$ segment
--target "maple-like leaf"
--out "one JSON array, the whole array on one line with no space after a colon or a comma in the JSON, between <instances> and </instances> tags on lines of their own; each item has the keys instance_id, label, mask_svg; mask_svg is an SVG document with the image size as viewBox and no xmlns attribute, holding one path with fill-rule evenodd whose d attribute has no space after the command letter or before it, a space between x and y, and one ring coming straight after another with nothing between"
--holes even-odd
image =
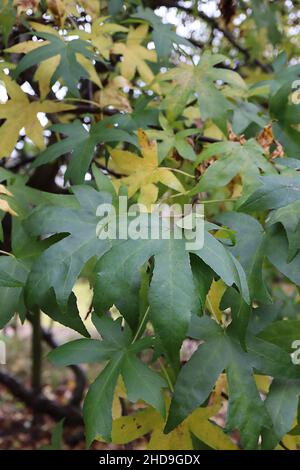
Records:
<instances>
[{"instance_id":1,"label":"maple-like leaf","mask_svg":"<svg viewBox=\"0 0 300 470\"><path fill-rule=\"evenodd\" d=\"M165 431L170 432L175 428L195 409L206 401L219 375L226 369L229 393L229 407L226 428L229 432L239 428L241 436L241 442L244 448L249 449L257 448L260 435L264 429L271 427L271 420L264 403L259 394L254 378L253 371L255 370L264 375L288 379L294 379L299 378L299 372L290 360L287 352L272 344L252 336L247 339L247 354L241 347L237 340L232 324L226 329L221 328L216 322L206 316L200 318L195 316L190 326L189 334L194 338L201 340L201 344L188 362L181 370L177 380Z\"/></svg>"},{"instance_id":2,"label":"maple-like leaf","mask_svg":"<svg viewBox=\"0 0 300 470\"><path fill-rule=\"evenodd\" d=\"M91 25L91 32L83 31L79 30L75 32L79 37L85 40L89 40L91 43L107 61L109 59L110 50L113 45L112 35L116 33L121 32L126 33L129 29L119 24L111 23L107 21L108 17L102 17L94 20Z\"/></svg>"},{"instance_id":3,"label":"maple-like leaf","mask_svg":"<svg viewBox=\"0 0 300 470\"><path fill-rule=\"evenodd\" d=\"M175 148L180 156L188 160L195 161L196 155L192 146L192 145L187 142L186 137L194 135L200 130L196 129L185 129L175 133L172 126L163 115L159 115L159 120L162 130L151 130L147 131L147 134L151 139L160 141L158 145L158 149L159 161L160 162L166 157L173 148Z\"/></svg>"},{"instance_id":4,"label":"maple-like leaf","mask_svg":"<svg viewBox=\"0 0 300 470\"><path fill-rule=\"evenodd\" d=\"M138 132L138 140L143 158L131 152L117 149L110 150L110 152L113 162L113 168L122 175L127 175L119 179L116 179L112 182L117 190L123 185L128 186L128 193L129 197L133 196L137 191L140 191L139 202L146 205L148 208L157 200L158 194L158 189L156 185L159 182L166 186L179 192L184 192L184 188L179 180L173 174L171 170L165 167L159 167L157 146L156 142L149 140L145 132L141 128Z\"/></svg>"},{"instance_id":5,"label":"maple-like leaf","mask_svg":"<svg viewBox=\"0 0 300 470\"><path fill-rule=\"evenodd\" d=\"M267 159L262 148L255 139L250 139L242 143L229 141L219 142L210 145L202 152L197 160L196 165L209 159L214 156L220 157L206 169L200 180L197 190L202 191L206 191L225 186L238 174L241 176L244 186L250 187L258 182L262 171L265 174L275 174L277 173L274 167Z\"/></svg>"},{"instance_id":6,"label":"maple-like leaf","mask_svg":"<svg viewBox=\"0 0 300 470\"><path fill-rule=\"evenodd\" d=\"M116 42L113 46L111 50L113 53L122 55L123 59L120 65L121 75L130 80L134 78L136 71L137 71L144 82L150 84L154 78L153 72L145 61L156 62L157 59L155 50L150 50L142 46L143 41L147 38L148 28L147 24L142 24L135 29L130 27L126 43ZM156 90L158 88L156 84Z\"/></svg>"},{"instance_id":7,"label":"maple-like leaf","mask_svg":"<svg viewBox=\"0 0 300 470\"><path fill-rule=\"evenodd\" d=\"M42 76L45 72L51 86L58 80L62 78L70 93L75 96L79 96L78 83L80 78L92 78L99 83L99 79L95 73L92 62L93 60L97 60L97 56L93 52L89 43L80 39L70 39L60 35L53 29L33 23L32 25L36 31L36 35L45 41L26 41L24 44L16 45L6 50L11 53L24 52L25 55L18 64L14 72L17 78L21 73L34 65L39 65L45 61L52 60L46 65L40 71L38 66L36 79L43 80Z\"/></svg>"},{"instance_id":8,"label":"maple-like leaf","mask_svg":"<svg viewBox=\"0 0 300 470\"><path fill-rule=\"evenodd\" d=\"M101 108L102 109L110 106L120 111L124 111L127 113L132 113L132 108L128 98L126 94L122 90L126 87L130 88L131 86L128 80L121 76L116 76L111 79L105 87L95 93L94 100L98 102Z\"/></svg>"},{"instance_id":9,"label":"maple-like leaf","mask_svg":"<svg viewBox=\"0 0 300 470\"><path fill-rule=\"evenodd\" d=\"M157 77L157 81L167 81L171 80L175 82L176 86L172 88L170 92L173 100L173 107L180 101L184 106L195 93L196 94L202 119L206 119L210 118L221 124L224 128L227 113L231 106L229 102L222 93L216 82L220 80L234 88L245 89L246 86L242 78L237 73L227 69L214 67L218 64L226 60L225 56L218 54L213 54L206 52L201 55L201 58L197 66L184 63L161 74Z\"/></svg>"},{"instance_id":10,"label":"maple-like leaf","mask_svg":"<svg viewBox=\"0 0 300 470\"><path fill-rule=\"evenodd\" d=\"M76 120L69 124L60 124L52 126L51 130L64 134L66 137L45 149L34 161L33 166L38 166L50 162L67 153L71 153L72 157L69 163L65 176L66 180L71 179L74 183L79 184L83 182L86 173L93 158L95 150L97 144L118 141L128 142L135 144L136 139L125 131L114 126L115 116L110 117L91 125L89 131L80 121Z\"/></svg>"},{"instance_id":11,"label":"maple-like leaf","mask_svg":"<svg viewBox=\"0 0 300 470\"><path fill-rule=\"evenodd\" d=\"M113 421L112 434L112 442L115 444L123 444L128 443L145 435L151 433L150 440L147 447L148 450L193 450L192 434L198 438L203 443L211 449L220 450L237 450L238 448L225 433L223 429L208 419L220 412L221 403L218 390L215 394L213 403L206 407L201 407L196 410L182 423L175 429L168 434L164 433L165 422L161 415L152 408L148 408L140 410L129 416L123 416ZM168 405L170 400L166 400Z\"/></svg>"},{"instance_id":12,"label":"maple-like leaf","mask_svg":"<svg viewBox=\"0 0 300 470\"><path fill-rule=\"evenodd\" d=\"M1 143L0 154L0 158L5 157L9 157L14 149L15 145L18 140L20 131L24 128L27 135L39 149L43 149L44 145L43 128L37 116L38 113L56 113L61 111L72 110L75 106L59 102L47 100L43 101L30 101L28 95L22 90L18 84L5 74L1 74L0 79L4 82L7 92L11 99L0 105L0 119L4 119L5 121L0 128L0 139Z\"/></svg>"},{"instance_id":13,"label":"maple-like leaf","mask_svg":"<svg viewBox=\"0 0 300 470\"><path fill-rule=\"evenodd\" d=\"M91 386L85 400L84 407L84 418L86 425L88 446L99 436L103 437L106 441L111 441L112 415L112 409L114 393L120 375L122 375L129 400L134 402L140 399L155 407L159 415L165 415L165 405L161 391L166 385L165 380L142 362L137 355L141 350L151 348L153 343L153 338L149 337L135 341L131 332L126 324L123 330L121 317L115 321L106 316L100 317L94 314L92 319L95 326L101 336L102 340L88 339L81 339L69 342L51 352L49 358L55 365L65 366L70 364L93 363L108 361L107 365L101 372Z\"/></svg>"},{"instance_id":14,"label":"maple-like leaf","mask_svg":"<svg viewBox=\"0 0 300 470\"><path fill-rule=\"evenodd\" d=\"M176 34L172 29L171 25L163 23L159 16L154 13L150 8L143 8L140 6L138 6L136 17L145 20L150 23L153 28L152 35L154 41L157 54L160 59L168 59L172 51L173 44L182 45L192 48L194 47L192 43L186 39Z\"/></svg>"}]
</instances>

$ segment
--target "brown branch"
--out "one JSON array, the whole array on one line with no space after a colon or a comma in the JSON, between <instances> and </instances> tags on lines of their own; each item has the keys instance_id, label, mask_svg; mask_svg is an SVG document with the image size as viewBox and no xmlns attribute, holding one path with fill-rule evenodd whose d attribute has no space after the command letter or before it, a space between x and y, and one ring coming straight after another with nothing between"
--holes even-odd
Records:
<instances>
[{"instance_id":1,"label":"brown branch","mask_svg":"<svg viewBox=\"0 0 300 470\"><path fill-rule=\"evenodd\" d=\"M80 366L76 365L71 365L67 367L69 367L73 372L76 379L76 386L73 392L72 397L70 401L70 405L79 406L83 397L84 392L86 384L86 377L84 372ZM54 349L58 347L58 345L55 340L51 331L41 328L41 332L42 338L50 348Z\"/></svg>"},{"instance_id":2,"label":"brown branch","mask_svg":"<svg viewBox=\"0 0 300 470\"><path fill-rule=\"evenodd\" d=\"M83 420L81 412L77 407L70 405L59 405L42 394L35 396L34 392L25 387L21 382L9 374L0 371L0 384L6 387L11 392L13 396L20 399L26 405L36 412L45 413L49 415L53 418L58 421L66 417L66 424L75 425L83 425Z\"/></svg>"}]
</instances>

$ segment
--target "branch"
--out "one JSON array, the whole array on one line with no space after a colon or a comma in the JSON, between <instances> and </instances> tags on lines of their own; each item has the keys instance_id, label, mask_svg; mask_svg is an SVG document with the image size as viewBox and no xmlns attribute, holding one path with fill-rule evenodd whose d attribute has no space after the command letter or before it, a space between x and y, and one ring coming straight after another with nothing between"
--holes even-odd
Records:
<instances>
[{"instance_id":1,"label":"branch","mask_svg":"<svg viewBox=\"0 0 300 470\"><path fill-rule=\"evenodd\" d=\"M35 396L34 392L23 386L23 384L11 375L0 371L0 384L4 386L17 398L18 398L34 411L42 413L46 413L58 421L66 417L66 423L74 425L83 425L83 420L82 415L79 409L71 405L59 405L41 394L39 396Z\"/></svg>"},{"instance_id":2,"label":"branch","mask_svg":"<svg viewBox=\"0 0 300 470\"><path fill-rule=\"evenodd\" d=\"M173 0L157 1L155 0L150 2L150 4L153 8L160 6L175 7L193 16L197 15L214 29L216 29L222 33L226 38L238 51L242 53L249 62L261 68L262 72L268 73L272 72L272 67L268 64L266 64L257 59L250 61L251 56L249 50L241 45L239 43L231 31L221 26L216 18L210 17L203 12L198 10L192 7L186 7L183 5L179 4L179 0ZM196 41L193 41L194 44L197 44Z\"/></svg>"},{"instance_id":3,"label":"branch","mask_svg":"<svg viewBox=\"0 0 300 470\"><path fill-rule=\"evenodd\" d=\"M71 365L67 367L69 367L73 372L75 376L76 380L76 386L73 392L72 397L70 401L70 405L79 406L83 397L84 392L86 384L86 377L84 372L79 365ZM48 331L43 328L41 328L42 339L53 349L57 348L58 346L53 336L52 332L48 330Z\"/></svg>"}]
</instances>

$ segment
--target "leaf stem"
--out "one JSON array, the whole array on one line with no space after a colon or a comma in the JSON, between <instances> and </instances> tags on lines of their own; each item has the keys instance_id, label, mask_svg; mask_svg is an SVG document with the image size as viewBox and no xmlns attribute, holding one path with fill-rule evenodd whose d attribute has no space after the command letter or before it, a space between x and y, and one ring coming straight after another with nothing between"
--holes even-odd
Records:
<instances>
[{"instance_id":1,"label":"leaf stem","mask_svg":"<svg viewBox=\"0 0 300 470\"><path fill-rule=\"evenodd\" d=\"M193 179L195 179L195 176L185 172L181 170L176 168L166 167L161 167L159 168L163 169L179 173L185 176L189 177Z\"/></svg>"},{"instance_id":2,"label":"leaf stem","mask_svg":"<svg viewBox=\"0 0 300 470\"><path fill-rule=\"evenodd\" d=\"M222 199L206 200L200 200L199 202L202 204L216 203L227 202L233 202L237 200L239 198L228 198L226 199Z\"/></svg>"},{"instance_id":3,"label":"leaf stem","mask_svg":"<svg viewBox=\"0 0 300 470\"><path fill-rule=\"evenodd\" d=\"M174 388L171 380L167 370L163 363L161 359L159 357L158 361L160 365L162 371L165 377L168 384L169 388L172 393L174 392Z\"/></svg>"},{"instance_id":4,"label":"leaf stem","mask_svg":"<svg viewBox=\"0 0 300 470\"><path fill-rule=\"evenodd\" d=\"M208 308L214 317L218 324L220 324L217 313L216 313L214 308L212 304L210 299L209 294L208 294L206 298L206 300Z\"/></svg>"},{"instance_id":5,"label":"leaf stem","mask_svg":"<svg viewBox=\"0 0 300 470\"><path fill-rule=\"evenodd\" d=\"M81 98L73 98L69 97L71 98L64 98L64 101L70 101L81 102L91 104L101 109L101 108L100 104L92 100L85 99Z\"/></svg>"},{"instance_id":6,"label":"leaf stem","mask_svg":"<svg viewBox=\"0 0 300 470\"><path fill-rule=\"evenodd\" d=\"M150 307L149 305L145 312L139 326L135 335L132 341L132 344L139 339L141 333L145 324L149 313Z\"/></svg>"},{"instance_id":7,"label":"leaf stem","mask_svg":"<svg viewBox=\"0 0 300 470\"><path fill-rule=\"evenodd\" d=\"M6 251L2 250L0 250L0 253L4 255L15 257L13 254L14 253L10 253Z\"/></svg>"}]
</instances>

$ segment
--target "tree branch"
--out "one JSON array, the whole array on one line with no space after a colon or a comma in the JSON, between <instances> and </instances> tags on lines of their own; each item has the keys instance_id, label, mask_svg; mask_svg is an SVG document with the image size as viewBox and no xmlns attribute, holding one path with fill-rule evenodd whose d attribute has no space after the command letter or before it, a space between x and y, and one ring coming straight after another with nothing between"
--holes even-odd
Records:
<instances>
[{"instance_id":1,"label":"tree branch","mask_svg":"<svg viewBox=\"0 0 300 470\"><path fill-rule=\"evenodd\" d=\"M35 396L34 392L25 387L21 382L9 374L0 371L0 384L4 386L12 393L14 397L18 398L36 412L45 413L49 415L58 421L66 417L66 423L74 425L79 425L83 424L83 420L81 412L78 408L71 405L58 405L53 401L41 394L39 396Z\"/></svg>"},{"instance_id":2,"label":"tree branch","mask_svg":"<svg viewBox=\"0 0 300 470\"><path fill-rule=\"evenodd\" d=\"M231 31L221 26L216 18L210 17L203 12L196 9L192 7L186 7L180 4L178 0L167 0L163 1L159 0L158 1L154 0L149 2L153 9L154 8L160 6L175 7L182 11L195 17L197 15L204 21L210 25L214 29L216 29L221 32L224 36L237 50L243 54L250 64L253 64L261 68L262 72L268 73L272 72L272 67L268 64L263 63L259 59L255 59L251 62L251 56L249 50L241 45L239 43ZM193 40L194 46L198 43Z\"/></svg>"}]
</instances>

